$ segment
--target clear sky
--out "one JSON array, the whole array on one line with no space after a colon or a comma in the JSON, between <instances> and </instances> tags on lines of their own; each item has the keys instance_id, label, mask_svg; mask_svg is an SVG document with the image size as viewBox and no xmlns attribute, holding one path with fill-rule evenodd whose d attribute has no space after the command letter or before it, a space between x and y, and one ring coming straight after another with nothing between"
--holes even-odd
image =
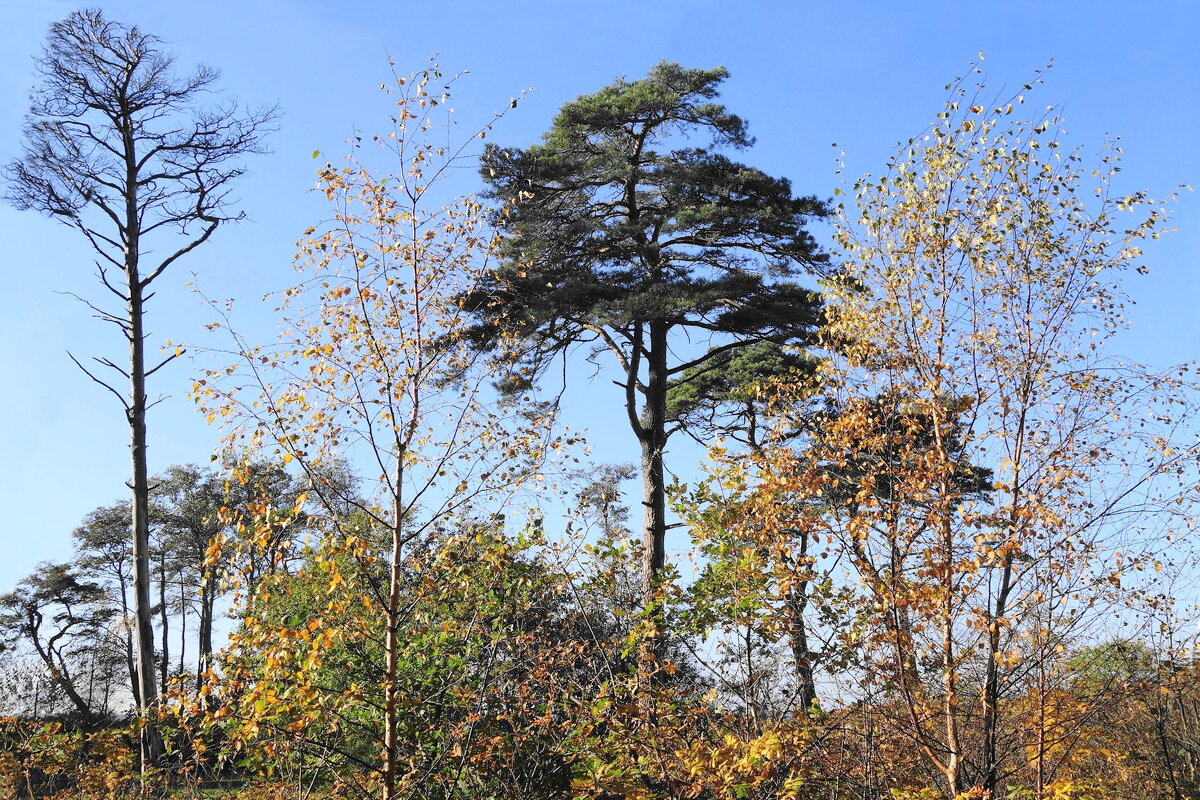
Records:
<instances>
[{"instance_id":1,"label":"clear sky","mask_svg":"<svg viewBox=\"0 0 1200 800\"><path fill-rule=\"evenodd\" d=\"M802 194L832 195L836 141L852 174L879 169L898 141L920 132L939 109L946 85L983 52L989 86L1018 88L1052 58L1055 65L1029 102L1062 107L1072 142L1094 152L1108 133L1122 135L1126 158L1121 187L1164 195L1180 183L1200 183L1200 5L1188 0L970 3L945 0L818 3L799 0L531 0L407 3L354 0L210 0L204 4L97 0L108 16L162 37L184 67L200 60L222 70L225 90L249 105L278 103L284 113L269 156L255 159L237 191L249 220L225 229L166 274L148 313L152 345L168 339L220 347L202 329L210 316L185 286L194 273L209 296L240 298L238 314L247 329L269 336L274 322L260 296L290 283L292 247L304 228L325 218L324 200L306 193L314 178L313 150L338 158L351 134L384 129L390 105L377 86L388 78L387 54L402 73L419 69L436 53L445 73L471 71L458 87L455 104L465 122L485 120L524 88L536 89L497 129L493 141L516 146L534 142L563 102L596 90L620 74L635 79L660 59L695 67L725 66L732 72L721 99L749 122L759 144L741 159L789 179ZM0 533L0 592L6 591L40 561L69 557L71 531L89 510L127 496L127 429L116 401L79 372L65 354L124 356L123 343L65 291L97 299L90 256L73 231L30 213L0 207L4 260L0 283L5 312L0 318L0 491L6 514ZM1151 273L1132 280L1134 333L1122 343L1129 355L1161 365L1191 359L1198 354L1200 195L1184 194L1175 212L1179 232L1148 250ZM49 23L79 6L71 2L5 0L0 60L0 161L16 157L35 55ZM207 462L218 437L191 408L184 395L199 366L182 359L152 378L151 397L166 395L150 418L150 467L157 472L174 463ZM590 427L599 459L632 462L637 453L607 378L567 395L572 424ZM683 467L698 456L680 445L673 462ZM463 190L475 189L470 170L463 170Z\"/></svg>"}]
</instances>

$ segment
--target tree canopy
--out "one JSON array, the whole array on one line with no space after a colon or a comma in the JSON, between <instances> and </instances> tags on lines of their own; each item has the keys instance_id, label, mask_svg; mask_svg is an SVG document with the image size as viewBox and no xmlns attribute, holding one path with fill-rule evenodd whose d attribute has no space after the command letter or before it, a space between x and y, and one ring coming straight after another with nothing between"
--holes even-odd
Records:
<instances>
[{"instance_id":1,"label":"tree canopy","mask_svg":"<svg viewBox=\"0 0 1200 800\"><path fill-rule=\"evenodd\" d=\"M540 144L523 149L489 145L482 156L482 177L497 205L505 263L490 282L465 298L481 320L474 333L480 346L493 347L502 332L521 335L525 347L514 362L515 387L529 381L574 344L587 344L616 358L629 423L641 446L645 515L643 534L644 601L651 604L654 578L663 567L666 526L664 452L669 436L688 420L668 413L668 395L674 390L688 406L725 400L713 378L731 366L745 374L747 366L731 356L770 344L770 349L812 345L820 317L819 295L796 280L802 275L827 272L829 262L805 226L829 212L817 197L793 195L790 182L731 159L724 151L747 150L753 143L744 120L716 101L726 69L690 69L663 61L637 81L620 80L563 106Z\"/></svg>"}]
</instances>

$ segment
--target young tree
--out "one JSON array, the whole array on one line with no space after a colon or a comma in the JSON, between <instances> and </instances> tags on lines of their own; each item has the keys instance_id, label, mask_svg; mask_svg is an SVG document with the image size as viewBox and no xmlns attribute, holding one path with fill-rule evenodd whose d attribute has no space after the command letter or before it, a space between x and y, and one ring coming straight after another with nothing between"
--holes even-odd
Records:
<instances>
[{"instance_id":1,"label":"young tree","mask_svg":"<svg viewBox=\"0 0 1200 800\"><path fill-rule=\"evenodd\" d=\"M1114 593L1130 563L1152 563L1153 527L1168 525L1166 500L1178 496L1190 450L1172 441L1189 398L1178 378L1109 359L1105 345L1125 324L1121 275L1141 262L1140 244L1165 230L1167 211L1144 193L1115 193L1120 149L1110 142L1091 169L1080 152L1064 148L1059 118L1020 119L1023 97L988 101L981 86L969 93L964 80L926 135L904 144L881 177L866 176L855 183L857 216L842 216L838 239L847 257L846 280L832 290L830 335L848 343L842 374L846 412L823 438L824 461L801 469L797 485L808 493L841 495L842 503L823 518L824 531L842 543L864 589L864 616L894 660L890 674L912 735L955 795L977 784L986 794L998 791L1004 778L1025 767L1022 742L1006 721L1015 714L1024 677L1040 653L1050 657L1102 609L1130 595ZM871 469L847 471L862 452L873 455ZM880 410L879 397L895 399Z\"/></svg>"},{"instance_id":2,"label":"young tree","mask_svg":"<svg viewBox=\"0 0 1200 800\"><path fill-rule=\"evenodd\" d=\"M302 282L283 293L284 330L277 347L252 347L238 340L241 364L198 382L194 390L211 419L230 415L244 424L229 435L230 445L298 467L307 477L309 506L330 511L326 577L330 597L343 596L348 571L334 568L337 557L356 563L355 604L376 609L384 623L377 646L384 662L378 674L382 723L375 751L364 763L380 782L382 798L391 800L407 790L404 711L413 697L404 682L405 623L414 609L407 566L410 555L455 532L471 528L477 503L500 504L541 470L547 449L564 446L548 437L551 417L543 408L515 399L500 410L488 392L492 375L467 340L469 317L456 297L473 293L487 274L493 245L481 204L468 198L443 207L431 190L462 154L433 141L449 86L430 96L441 74L434 68L396 81L398 104L392 133L374 140L397 161L396 172L380 177L353 155L342 169L326 163L316 187L332 202L333 218L319 230L311 228L300 243L296 263ZM321 641L372 630L339 627L353 603L340 599L311 623L305 638ZM330 478L325 465L340 458L361 459L376 477L364 486L364 500ZM282 518L264 503L245 521L259 547ZM362 704L362 694L350 693L327 702ZM310 703L324 702L314 687ZM423 574L416 582L442 578Z\"/></svg>"},{"instance_id":3,"label":"young tree","mask_svg":"<svg viewBox=\"0 0 1200 800\"><path fill-rule=\"evenodd\" d=\"M128 362L124 369L106 357L95 361L120 375L129 385L124 392L73 359L87 375L113 393L121 403L130 429L134 587L140 711L145 716L157 698L149 590L149 490L146 449L147 379L181 352L147 367L145 313L152 286L173 263L209 239L220 225L243 216L229 207L232 182L243 173L240 156L262 152L260 141L276 115L273 108L244 113L232 102L210 108L197 105L214 86L219 73L203 65L181 78L174 72L174 59L162 50L158 38L107 19L99 10L82 10L52 25L38 63L41 83L32 96L23 157L7 166L8 198L16 207L43 212L80 232L95 251L98 281L124 306L118 312L84 301L100 318L117 326L128 343ZM155 762L161 749L151 726L144 727L143 761ZM144 263L143 255L153 251L163 253Z\"/></svg>"},{"instance_id":4,"label":"young tree","mask_svg":"<svg viewBox=\"0 0 1200 800\"><path fill-rule=\"evenodd\" d=\"M727 603L761 631L796 630L791 593L797 586L823 586L813 611L841 611L836 626L822 625L872 693L862 703L887 737L918 747L933 778L950 797L975 789L992 796L1009 783L1024 782L1038 798L1050 795L1047 753L1069 749L1079 724L1060 714L1065 653L1109 620L1134 618L1133 606L1159 601L1134 583L1137 570L1161 567L1155 553L1189 487L1195 444L1184 441L1179 425L1193 402L1178 373L1157 373L1107 357L1106 345L1125 323L1121 275L1141 262L1140 243L1164 231L1167 212L1144 194L1117 194L1110 184L1119 168L1119 147L1104 149L1094 172L1062 145L1056 117L1021 120L1022 98L990 103L959 86L928 133L904 144L883 175L856 182L857 215L842 214L838 239L847 259L838 280L828 282L827 335L839 351L825 371L828 408L796 442L776 441L753 458L727 463L709 490L716 498L695 527L713 559L710 571L736 592ZM1099 697L1073 699L1075 721L1094 713Z\"/></svg>"},{"instance_id":5,"label":"young tree","mask_svg":"<svg viewBox=\"0 0 1200 800\"><path fill-rule=\"evenodd\" d=\"M753 145L744 121L715 102L726 69L698 70L663 62L637 82L620 81L563 106L541 144L526 149L487 147L481 173L500 209L506 265L464 300L479 318L476 341L488 348L501 336L522 336L527 348L515 371L518 385L537 375L554 356L581 342L611 353L619 365L627 419L640 445L643 486L643 602L650 609L665 557L666 505L665 447L675 429L668 408L668 392L692 386L730 364L730 357L760 344L803 345L811 342L819 319L819 297L793 280L804 271L822 271L827 260L804 227L809 220L826 216L826 207L813 197L793 197L790 183L729 159L721 149L743 150Z\"/></svg>"}]
</instances>

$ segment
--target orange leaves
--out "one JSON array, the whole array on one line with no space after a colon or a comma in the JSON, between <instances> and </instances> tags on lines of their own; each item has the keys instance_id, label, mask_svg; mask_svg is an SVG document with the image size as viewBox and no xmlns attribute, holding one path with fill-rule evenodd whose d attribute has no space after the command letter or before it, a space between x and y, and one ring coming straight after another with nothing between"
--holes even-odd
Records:
<instances>
[{"instance_id":1,"label":"orange leaves","mask_svg":"<svg viewBox=\"0 0 1200 800\"><path fill-rule=\"evenodd\" d=\"M225 536L219 533L210 539L205 552L204 561L204 565L206 568L215 566L220 563L223 547L225 543Z\"/></svg>"},{"instance_id":2,"label":"orange leaves","mask_svg":"<svg viewBox=\"0 0 1200 800\"><path fill-rule=\"evenodd\" d=\"M673 754L679 765L679 793L685 797L765 797L794 798L804 785L813 767L801 756L813 746L810 732L803 724L776 724L757 735L741 736L727 733L716 742L705 739L698 739Z\"/></svg>"}]
</instances>

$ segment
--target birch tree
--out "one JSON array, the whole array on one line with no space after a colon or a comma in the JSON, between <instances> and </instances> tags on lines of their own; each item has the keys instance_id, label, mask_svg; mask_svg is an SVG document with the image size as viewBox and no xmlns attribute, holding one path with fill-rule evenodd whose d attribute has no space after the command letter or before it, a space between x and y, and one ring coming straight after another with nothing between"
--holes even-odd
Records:
<instances>
[{"instance_id":1,"label":"birch tree","mask_svg":"<svg viewBox=\"0 0 1200 800\"><path fill-rule=\"evenodd\" d=\"M778 437L753 460L727 463L719 473L730 497L713 504L707 534L741 598L776 609L775 631L818 625L848 677L878 689L866 702L894 735L915 745L942 789L952 797L974 789L991 795L1012 781L1025 781L1039 799L1052 793L1049 753L1075 734L1047 711L1066 652L1162 601L1143 576L1163 567L1169 533L1184 526L1195 450L1185 431L1193 396L1180 371L1154 371L1109 355L1114 338L1127 326L1123 276L1146 269L1142 246L1168 229L1168 211L1146 193L1116 190L1121 148L1111 141L1094 157L1068 147L1054 109L1030 116L1023 94L998 100L963 79L929 130L901 145L882 174L865 176L852 184L853 203L839 208L840 275L826 284L831 363L823 371L826 408L815 423L809 407L796 410L806 434L792 443ZM790 591L814 581L829 588L803 610L787 604Z\"/></svg>"},{"instance_id":2,"label":"birch tree","mask_svg":"<svg viewBox=\"0 0 1200 800\"><path fill-rule=\"evenodd\" d=\"M886 445L897 457L852 479L834 534L848 551L895 664L890 675L909 717L912 734L954 795L976 785L995 793L1024 747L1005 725L1034 645L1047 636L1061 644L1131 587L1126 572L1153 563L1150 529L1159 527L1186 479L1190 450L1176 441L1190 401L1178 374L1158 373L1112 358L1107 347L1127 324L1123 274L1146 268L1141 244L1168 229L1168 212L1146 193L1116 190L1121 148L1112 140L1094 157L1066 145L1061 120L1052 108L1031 117L1023 95L998 100L963 80L928 132L905 143L880 174L854 183L856 213L843 211L838 238L846 257L845 279L833 289L830 334L849 342L842 383L850 412L826 436L826 458L842 463ZM991 469L986 494L962 491L962 481L975 464ZM901 420L880 414L871 397L889 397ZM841 479L811 475L817 487Z\"/></svg>"},{"instance_id":3,"label":"birch tree","mask_svg":"<svg viewBox=\"0 0 1200 800\"><path fill-rule=\"evenodd\" d=\"M471 319L456 298L472 291L489 275L493 241L481 203L470 198L439 204L436 189L463 152L439 143L450 86L435 68L395 80L394 129L372 140L397 167L383 175L368 166L359 142L344 166L324 165L316 188L331 202L332 218L307 230L294 262L301 281L280 297L284 330L276 346L255 346L236 337L240 362L197 382L195 396L211 420L227 417L239 422L227 439L234 450L296 467L308 478L307 507L330 510L328 538L319 557L331 606L309 622L300 642L281 639L251 621L234 647L264 648L270 664L295 668L298 648L307 642L313 649L306 667L287 674L305 719L323 713L335 718L364 707L363 691L323 692L316 682L321 651L335 641L373 636L373 620L350 610L375 609L383 617L379 757L355 762L385 800L407 795L414 779L403 744L404 712L415 688L403 684L404 625L414 609L413 582L442 580L436 575L411 575L412 560L442 538L471 528L478 504L495 507L538 476L545 453L565 445L550 439L551 416L540 406L514 400L500 408L490 391L492 377L466 338ZM269 681L260 681L240 701L252 731L281 710ZM344 457L373 477L348 495L326 477L325 466ZM255 542L270 542L274 525L288 522L287 511L262 504L246 520Z\"/></svg>"}]
</instances>

